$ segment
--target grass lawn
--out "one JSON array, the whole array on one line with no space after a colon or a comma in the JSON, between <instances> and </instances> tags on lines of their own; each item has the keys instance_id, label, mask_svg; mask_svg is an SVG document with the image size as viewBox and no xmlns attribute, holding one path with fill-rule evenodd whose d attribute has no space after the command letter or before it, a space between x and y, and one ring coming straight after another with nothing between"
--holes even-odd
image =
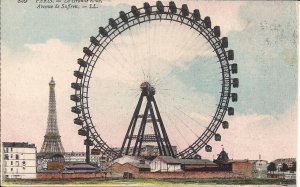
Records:
<instances>
[{"instance_id":1,"label":"grass lawn","mask_svg":"<svg viewBox=\"0 0 300 187\"><path fill-rule=\"evenodd\" d=\"M4 181L2 185L61 185L76 185L80 186L84 185L93 186L91 185L100 186L124 186L128 185L141 186L155 186L162 185L166 186L181 185L252 185L264 185L296 184L296 180L272 179L110 179L106 180L102 179L63 179L57 180L59 179L47 180L8 180Z\"/></svg>"}]
</instances>

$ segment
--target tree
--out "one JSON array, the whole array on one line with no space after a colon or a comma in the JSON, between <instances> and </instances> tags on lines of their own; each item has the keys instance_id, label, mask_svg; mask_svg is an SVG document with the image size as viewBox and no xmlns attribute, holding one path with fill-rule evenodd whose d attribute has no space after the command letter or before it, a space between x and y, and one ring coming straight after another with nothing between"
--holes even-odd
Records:
<instances>
[{"instance_id":1,"label":"tree","mask_svg":"<svg viewBox=\"0 0 300 187\"><path fill-rule=\"evenodd\" d=\"M294 173L296 170L296 161L292 162L292 168L291 166L290 171Z\"/></svg>"},{"instance_id":2,"label":"tree","mask_svg":"<svg viewBox=\"0 0 300 187\"><path fill-rule=\"evenodd\" d=\"M284 172L288 171L289 169L287 164L285 163L283 163L282 166L281 171Z\"/></svg>"},{"instance_id":3,"label":"tree","mask_svg":"<svg viewBox=\"0 0 300 187\"><path fill-rule=\"evenodd\" d=\"M267 169L269 172L273 171L273 174L275 170L276 172L276 167L275 163L272 162L268 165Z\"/></svg>"}]
</instances>

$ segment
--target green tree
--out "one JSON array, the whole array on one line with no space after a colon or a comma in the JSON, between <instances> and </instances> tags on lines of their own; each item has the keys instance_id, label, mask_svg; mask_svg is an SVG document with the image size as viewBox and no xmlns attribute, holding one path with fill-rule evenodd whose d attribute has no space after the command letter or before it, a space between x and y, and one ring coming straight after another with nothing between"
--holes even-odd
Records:
<instances>
[{"instance_id":1,"label":"green tree","mask_svg":"<svg viewBox=\"0 0 300 187\"><path fill-rule=\"evenodd\" d=\"M296 162L295 160L292 164L292 167L290 169L291 172L295 172L296 170Z\"/></svg>"},{"instance_id":2,"label":"green tree","mask_svg":"<svg viewBox=\"0 0 300 187\"><path fill-rule=\"evenodd\" d=\"M289 170L288 165L285 163L283 163L281 169L282 172L285 172Z\"/></svg>"},{"instance_id":3,"label":"green tree","mask_svg":"<svg viewBox=\"0 0 300 187\"><path fill-rule=\"evenodd\" d=\"M273 172L273 174L275 170L276 172L276 167L275 163L271 162L268 166L267 169L269 172Z\"/></svg>"}]
</instances>

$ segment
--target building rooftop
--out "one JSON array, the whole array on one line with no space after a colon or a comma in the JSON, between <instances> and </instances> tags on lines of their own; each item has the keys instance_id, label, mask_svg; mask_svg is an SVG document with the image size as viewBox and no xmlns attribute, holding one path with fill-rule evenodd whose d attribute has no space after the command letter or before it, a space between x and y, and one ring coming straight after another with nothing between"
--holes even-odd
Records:
<instances>
[{"instance_id":1,"label":"building rooftop","mask_svg":"<svg viewBox=\"0 0 300 187\"><path fill-rule=\"evenodd\" d=\"M4 148L5 147L9 147L24 148L36 148L35 145L36 144L28 144L28 142L2 142Z\"/></svg>"},{"instance_id":2,"label":"building rooftop","mask_svg":"<svg viewBox=\"0 0 300 187\"><path fill-rule=\"evenodd\" d=\"M64 167L68 170L93 170L97 169L97 168L91 165L87 164L76 164L72 165L69 165Z\"/></svg>"},{"instance_id":3,"label":"building rooftop","mask_svg":"<svg viewBox=\"0 0 300 187\"><path fill-rule=\"evenodd\" d=\"M128 163L138 168L141 168L150 169L150 165L148 164L132 163Z\"/></svg>"},{"instance_id":4,"label":"building rooftop","mask_svg":"<svg viewBox=\"0 0 300 187\"><path fill-rule=\"evenodd\" d=\"M139 163L141 159L142 158L140 158L136 156L130 156L126 155L124 156L119 158L113 161L116 162L117 162L121 164L128 163Z\"/></svg>"},{"instance_id":5,"label":"building rooftop","mask_svg":"<svg viewBox=\"0 0 300 187\"><path fill-rule=\"evenodd\" d=\"M181 163L179 159L176 159L171 156L158 156L157 158L169 164L180 164Z\"/></svg>"},{"instance_id":6,"label":"building rooftop","mask_svg":"<svg viewBox=\"0 0 300 187\"><path fill-rule=\"evenodd\" d=\"M181 163L181 164L186 165L218 165L213 162L209 160L205 159L179 159Z\"/></svg>"}]
</instances>

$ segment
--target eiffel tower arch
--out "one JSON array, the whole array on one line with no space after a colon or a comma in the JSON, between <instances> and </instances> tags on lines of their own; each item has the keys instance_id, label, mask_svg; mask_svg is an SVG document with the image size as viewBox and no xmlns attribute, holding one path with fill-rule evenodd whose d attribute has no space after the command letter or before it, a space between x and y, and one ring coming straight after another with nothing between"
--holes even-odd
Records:
<instances>
[{"instance_id":1,"label":"eiffel tower arch","mask_svg":"<svg viewBox=\"0 0 300 187\"><path fill-rule=\"evenodd\" d=\"M47 126L46 132L41 150L40 151L40 155L47 156L49 156L57 154L63 155L64 153L64 149L61 141L61 137L59 134L59 132L57 124L56 102L55 97L55 82L52 77L50 82L49 83L49 100Z\"/></svg>"}]
</instances>

